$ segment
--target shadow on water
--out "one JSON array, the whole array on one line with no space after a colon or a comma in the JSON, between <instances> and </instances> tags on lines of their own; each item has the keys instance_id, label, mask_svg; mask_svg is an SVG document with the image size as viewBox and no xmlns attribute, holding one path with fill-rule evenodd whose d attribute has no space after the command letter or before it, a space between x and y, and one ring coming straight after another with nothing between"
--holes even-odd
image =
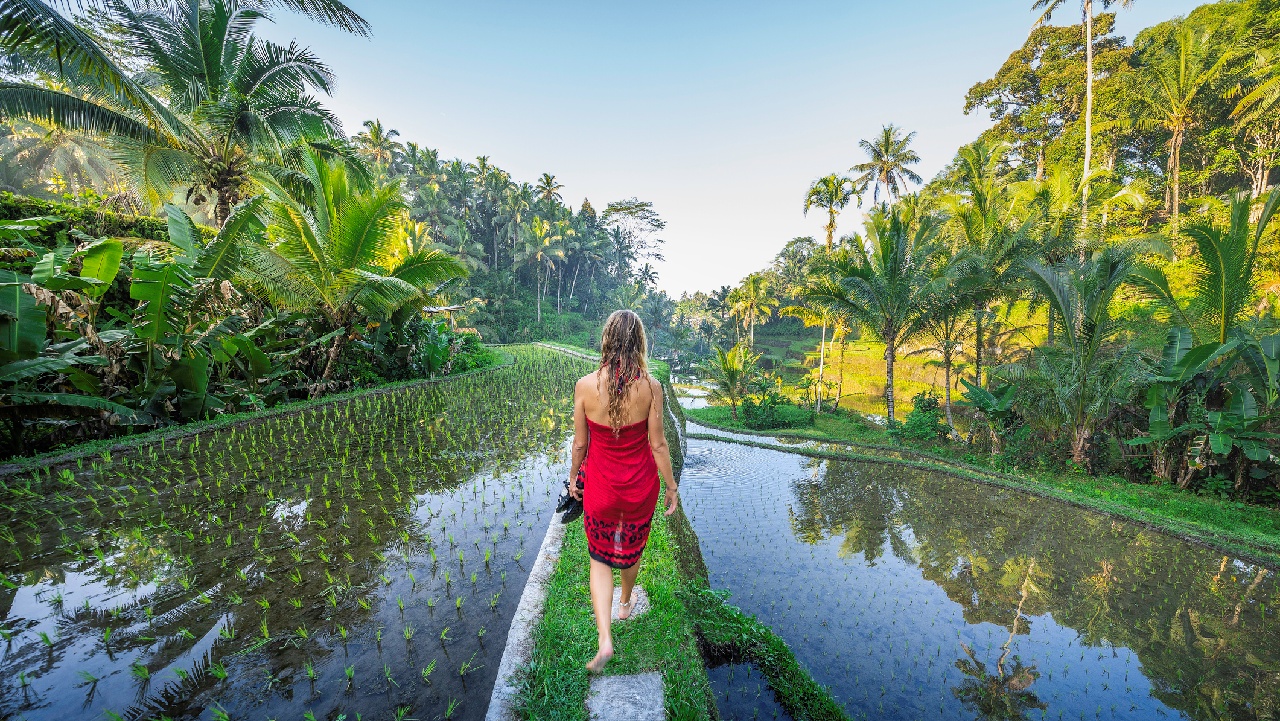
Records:
<instances>
[{"instance_id":1,"label":"shadow on water","mask_svg":"<svg viewBox=\"0 0 1280 721\"><path fill-rule=\"evenodd\" d=\"M568 395L582 365L548 351L519 353L513 366L440 384L385 393L119 454L98 456L46 473L26 491L24 478L4 478L10 489L0 495L6 519L0 541L0 718L55 719L242 718L318 719L483 718L511 619L565 471L565 440L572 423Z\"/></svg>"},{"instance_id":2,"label":"shadow on water","mask_svg":"<svg viewBox=\"0 0 1280 721\"><path fill-rule=\"evenodd\" d=\"M713 441L690 440L680 491L698 538L712 587L730 590L732 602L772 627L791 646L797 658L854 718L1040 719L1112 718L1271 719L1280 717L1280 626L1275 607L1280 595L1275 572L1153 531L1061 503L929 472L877 464L825 460Z\"/></svg>"}]
</instances>

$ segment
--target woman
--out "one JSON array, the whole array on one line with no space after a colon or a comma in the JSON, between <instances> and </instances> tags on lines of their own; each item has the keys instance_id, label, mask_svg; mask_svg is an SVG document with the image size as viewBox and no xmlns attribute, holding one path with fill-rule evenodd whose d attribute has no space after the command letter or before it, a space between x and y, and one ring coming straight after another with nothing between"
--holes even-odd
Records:
<instances>
[{"instance_id":1,"label":"woman","mask_svg":"<svg viewBox=\"0 0 1280 721\"><path fill-rule=\"evenodd\" d=\"M598 634L598 652L586 668L592 673L600 673L613 655L611 624L614 568L620 569L621 585L618 619L629 619L635 603L632 594L658 496L660 472L666 483L665 514L669 516L677 509L678 496L663 424L663 398L660 384L647 373L645 332L640 318L631 310L619 310L610 315L602 331L600 368L576 382L574 407L575 431L570 478L578 481L570 484L573 495L584 503L584 525L590 553L590 590Z\"/></svg>"}]
</instances>

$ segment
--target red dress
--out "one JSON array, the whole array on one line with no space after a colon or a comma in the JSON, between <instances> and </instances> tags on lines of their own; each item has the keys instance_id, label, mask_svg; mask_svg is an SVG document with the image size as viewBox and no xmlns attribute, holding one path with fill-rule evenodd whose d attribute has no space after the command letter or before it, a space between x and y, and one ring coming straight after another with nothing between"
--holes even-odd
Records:
<instances>
[{"instance_id":1,"label":"red dress","mask_svg":"<svg viewBox=\"0 0 1280 721\"><path fill-rule=\"evenodd\" d=\"M659 475L648 440L647 419L620 428L616 438L611 427L587 420L590 432L588 454L582 465L585 485L583 497L584 525L591 557L615 568L628 568L638 562L647 542L659 492Z\"/></svg>"}]
</instances>

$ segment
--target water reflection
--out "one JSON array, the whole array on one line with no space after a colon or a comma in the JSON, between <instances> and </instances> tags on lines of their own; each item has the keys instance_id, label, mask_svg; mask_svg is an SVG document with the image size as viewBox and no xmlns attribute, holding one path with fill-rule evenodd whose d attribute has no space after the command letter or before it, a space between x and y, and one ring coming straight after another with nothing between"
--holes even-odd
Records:
<instances>
[{"instance_id":1,"label":"water reflection","mask_svg":"<svg viewBox=\"0 0 1280 721\"><path fill-rule=\"evenodd\" d=\"M1280 628L1273 605L1278 593L1275 572L1142 528L1051 501L926 472L874 464L814 460L783 453L715 442L692 441L682 487L687 510L700 539L713 586L731 590L734 602L778 630L819 682L828 685L850 714L881 718L1159 718L1161 714L1198 719L1268 719L1280 715Z\"/></svg>"},{"instance_id":2,"label":"water reflection","mask_svg":"<svg viewBox=\"0 0 1280 721\"><path fill-rule=\"evenodd\" d=\"M48 473L29 491L21 479L5 479L0 556L0 718L53 719L88 718L340 718L483 718L512 615L553 504L551 493L564 475L565 439L571 420L567 393L581 368L550 352L523 357L513 366L441 385L385 393L87 461Z\"/></svg>"}]
</instances>

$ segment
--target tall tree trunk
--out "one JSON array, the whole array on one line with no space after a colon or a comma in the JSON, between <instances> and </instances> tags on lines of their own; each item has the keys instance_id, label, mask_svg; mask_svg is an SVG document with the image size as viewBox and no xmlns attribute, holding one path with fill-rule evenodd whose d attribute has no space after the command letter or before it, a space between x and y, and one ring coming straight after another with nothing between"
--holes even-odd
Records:
<instances>
[{"instance_id":1,"label":"tall tree trunk","mask_svg":"<svg viewBox=\"0 0 1280 721\"><path fill-rule=\"evenodd\" d=\"M829 221L826 227L826 248L829 253L833 247L833 240L834 232L836 228L837 212L834 207L829 208Z\"/></svg>"},{"instance_id":2,"label":"tall tree trunk","mask_svg":"<svg viewBox=\"0 0 1280 721\"><path fill-rule=\"evenodd\" d=\"M568 296L571 301L574 299L576 284L581 265L581 260L575 266L573 277L571 281L570 291Z\"/></svg>"},{"instance_id":3,"label":"tall tree trunk","mask_svg":"<svg viewBox=\"0 0 1280 721\"><path fill-rule=\"evenodd\" d=\"M895 421L894 374L894 365L896 358L896 344L893 338L886 343L885 357L886 365L886 381L885 394L887 410L887 427L892 425Z\"/></svg>"},{"instance_id":4,"label":"tall tree trunk","mask_svg":"<svg viewBox=\"0 0 1280 721\"><path fill-rule=\"evenodd\" d=\"M754 312L750 312L748 315L749 329L749 344L751 348L754 348Z\"/></svg>"},{"instance_id":5,"label":"tall tree trunk","mask_svg":"<svg viewBox=\"0 0 1280 721\"><path fill-rule=\"evenodd\" d=\"M1082 186L1082 203L1081 224L1082 230L1087 231L1088 221L1088 208L1092 151L1092 131L1093 89L1094 74L1093 65L1093 44L1092 40L1093 28L1092 0L1084 0L1083 4L1085 35L1086 63L1086 88L1085 131Z\"/></svg>"},{"instance_id":6,"label":"tall tree trunk","mask_svg":"<svg viewBox=\"0 0 1280 721\"><path fill-rule=\"evenodd\" d=\"M541 309L542 293L541 269L540 268L535 271L536 316L536 322L541 325L542 317Z\"/></svg>"},{"instance_id":7,"label":"tall tree trunk","mask_svg":"<svg viewBox=\"0 0 1280 721\"><path fill-rule=\"evenodd\" d=\"M1171 180L1170 207L1170 213L1173 225L1176 230L1179 226L1180 214L1180 153L1184 135L1183 127L1174 128L1170 142L1171 149L1169 163L1169 175Z\"/></svg>"},{"instance_id":8,"label":"tall tree trunk","mask_svg":"<svg viewBox=\"0 0 1280 721\"><path fill-rule=\"evenodd\" d=\"M843 397L844 358L846 341L843 335L840 344L839 366L838 385L836 404L838 406Z\"/></svg>"},{"instance_id":9,"label":"tall tree trunk","mask_svg":"<svg viewBox=\"0 0 1280 721\"><path fill-rule=\"evenodd\" d=\"M321 379L326 381L330 379L335 369L337 359L339 356L342 346L345 342L348 332L345 326L343 326L340 333L335 337L327 354L327 361Z\"/></svg>"},{"instance_id":10,"label":"tall tree trunk","mask_svg":"<svg viewBox=\"0 0 1280 721\"><path fill-rule=\"evenodd\" d=\"M563 282L563 265L558 270L556 303L557 315L562 314L562 298L561 294Z\"/></svg>"},{"instance_id":11,"label":"tall tree trunk","mask_svg":"<svg viewBox=\"0 0 1280 721\"><path fill-rule=\"evenodd\" d=\"M1036 164L1036 172L1035 179L1037 183L1044 179L1045 167L1046 161L1044 147L1042 143L1037 149Z\"/></svg>"},{"instance_id":12,"label":"tall tree trunk","mask_svg":"<svg viewBox=\"0 0 1280 721\"><path fill-rule=\"evenodd\" d=\"M820 346L820 361L818 381L818 387L817 412L821 413L821 408L823 389L823 380L825 367L826 325L825 319L822 325L822 336Z\"/></svg>"},{"instance_id":13,"label":"tall tree trunk","mask_svg":"<svg viewBox=\"0 0 1280 721\"><path fill-rule=\"evenodd\" d=\"M983 342L983 336L982 315L984 311L981 308L976 311L975 320L975 385L982 386L982 364Z\"/></svg>"},{"instance_id":14,"label":"tall tree trunk","mask_svg":"<svg viewBox=\"0 0 1280 721\"><path fill-rule=\"evenodd\" d=\"M945 415L948 426L951 427L953 436L955 434L955 430L952 412L951 377L952 367L952 361L951 354L949 351L944 354L944 381L945 385L944 392Z\"/></svg>"}]
</instances>

